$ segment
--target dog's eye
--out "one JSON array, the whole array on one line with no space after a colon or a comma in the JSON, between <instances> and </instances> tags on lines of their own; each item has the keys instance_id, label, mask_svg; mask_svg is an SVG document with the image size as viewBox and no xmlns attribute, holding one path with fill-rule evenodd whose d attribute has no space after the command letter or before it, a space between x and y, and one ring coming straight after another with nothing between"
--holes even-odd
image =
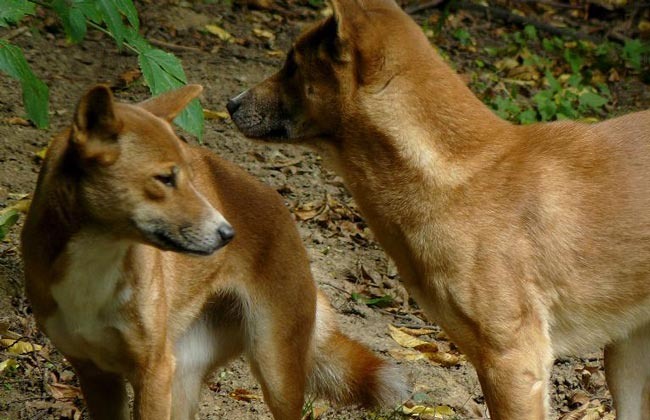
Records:
<instances>
[{"instance_id":1,"label":"dog's eye","mask_svg":"<svg viewBox=\"0 0 650 420\"><path fill-rule=\"evenodd\" d=\"M159 182L166 186L171 187L175 187L176 185L176 176L175 172L170 174L163 174L155 175L154 178L155 179Z\"/></svg>"}]
</instances>

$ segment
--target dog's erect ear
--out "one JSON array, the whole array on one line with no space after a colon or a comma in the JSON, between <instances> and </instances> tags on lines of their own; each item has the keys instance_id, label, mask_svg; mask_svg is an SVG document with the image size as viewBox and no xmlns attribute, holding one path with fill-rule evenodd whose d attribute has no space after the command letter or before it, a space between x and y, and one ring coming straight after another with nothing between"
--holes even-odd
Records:
<instances>
[{"instance_id":1,"label":"dog's erect ear","mask_svg":"<svg viewBox=\"0 0 650 420\"><path fill-rule=\"evenodd\" d=\"M116 118L113 97L110 88L104 85L97 85L89 90L80 100L76 109L72 129L72 141L79 149L82 158L96 160L103 164L111 164L117 156L116 140L122 126L121 122Z\"/></svg>"},{"instance_id":2,"label":"dog's erect ear","mask_svg":"<svg viewBox=\"0 0 650 420\"><path fill-rule=\"evenodd\" d=\"M80 143L86 142L89 136L112 137L119 132L119 125L115 116L113 101L113 96L109 87L102 85L97 85L89 90L81 99L77 106L73 123L73 127L75 134L75 139Z\"/></svg>"},{"instance_id":3,"label":"dog's erect ear","mask_svg":"<svg viewBox=\"0 0 650 420\"><path fill-rule=\"evenodd\" d=\"M359 15L365 13L357 0L330 0L334 19L337 25L337 30L339 38L346 39L354 29L354 21L358 19Z\"/></svg>"},{"instance_id":4,"label":"dog's erect ear","mask_svg":"<svg viewBox=\"0 0 650 420\"><path fill-rule=\"evenodd\" d=\"M200 95L203 89L202 85L194 84L190 84L177 89L166 92L160 95L138 104L141 107L155 115L170 122L194 99Z\"/></svg>"},{"instance_id":5,"label":"dog's erect ear","mask_svg":"<svg viewBox=\"0 0 650 420\"><path fill-rule=\"evenodd\" d=\"M333 11L333 15L338 27L339 37L346 38L351 32L355 30L355 25L360 17L366 17L366 11L380 9L400 9L395 0L329 0Z\"/></svg>"}]
</instances>

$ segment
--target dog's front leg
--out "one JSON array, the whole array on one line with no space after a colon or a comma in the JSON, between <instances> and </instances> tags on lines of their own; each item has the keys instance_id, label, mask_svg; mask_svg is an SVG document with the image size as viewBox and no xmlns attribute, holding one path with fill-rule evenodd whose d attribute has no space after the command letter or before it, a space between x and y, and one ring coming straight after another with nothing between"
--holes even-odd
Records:
<instances>
[{"instance_id":1,"label":"dog's front leg","mask_svg":"<svg viewBox=\"0 0 650 420\"><path fill-rule=\"evenodd\" d=\"M476 368L490 414L492 420L543 420L548 418L549 404L548 398L550 374L553 360L550 341L542 326L542 322L522 321L521 327L507 340L491 337L479 343L480 348L474 358L470 357Z\"/></svg>"},{"instance_id":2,"label":"dog's front leg","mask_svg":"<svg viewBox=\"0 0 650 420\"><path fill-rule=\"evenodd\" d=\"M94 420L129 420L130 416L125 379L119 375L102 371L91 362L87 360L80 360L69 357L67 357L78 375L84 397L90 416Z\"/></svg>"},{"instance_id":3,"label":"dog's front leg","mask_svg":"<svg viewBox=\"0 0 650 420\"><path fill-rule=\"evenodd\" d=\"M161 351L152 351L146 361L137 372L133 385L135 397L134 408L134 416L135 420L169 420L171 416L172 390L172 381L174 370L174 359L171 347L168 342Z\"/></svg>"}]
</instances>

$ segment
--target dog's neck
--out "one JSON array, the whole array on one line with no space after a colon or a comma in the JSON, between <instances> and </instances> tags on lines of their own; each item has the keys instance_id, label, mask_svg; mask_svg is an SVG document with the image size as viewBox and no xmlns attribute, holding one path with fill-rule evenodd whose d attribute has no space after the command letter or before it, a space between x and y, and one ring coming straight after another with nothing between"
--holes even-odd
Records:
<instances>
[{"instance_id":1,"label":"dog's neck","mask_svg":"<svg viewBox=\"0 0 650 420\"><path fill-rule=\"evenodd\" d=\"M516 138L516 127L499 118L468 89L458 75L432 51L419 65L407 70L408 74L397 75L385 90L373 95L361 95L355 110L344 117L343 127L333 144L334 161L341 160L339 166L350 182L379 178L387 183L381 188L390 188L391 182L402 182L406 179L416 180L431 191L435 189L444 190L457 187L467 182L482 169L491 164L510 148ZM399 179L389 180L391 174Z\"/></svg>"},{"instance_id":2,"label":"dog's neck","mask_svg":"<svg viewBox=\"0 0 650 420\"><path fill-rule=\"evenodd\" d=\"M48 152L48 156L39 175L38 188L34 195L33 209L30 213L25 225L23 239L23 252L36 252L44 267L57 259L65 249L70 240L81 231L88 227L88 218L84 215L82 206L79 199L79 184L78 180L81 175L75 153L70 144L70 132L68 131L53 139ZM29 231L39 232L39 235L25 234Z\"/></svg>"}]
</instances>

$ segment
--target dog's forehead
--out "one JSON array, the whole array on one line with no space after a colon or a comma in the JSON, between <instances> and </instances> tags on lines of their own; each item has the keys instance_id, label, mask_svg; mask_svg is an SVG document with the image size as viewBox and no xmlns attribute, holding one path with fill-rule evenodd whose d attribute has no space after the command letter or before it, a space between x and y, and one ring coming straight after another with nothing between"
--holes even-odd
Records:
<instances>
[{"instance_id":1,"label":"dog's forehead","mask_svg":"<svg viewBox=\"0 0 650 420\"><path fill-rule=\"evenodd\" d=\"M182 150L180 142L171 125L165 120L154 115L140 107L128 104L116 104L115 110L117 118L123 122L123 133L130 136L142 146L150 146L161 151L162 148L170 153L178 154L180 159L182 155Z\"/></svg>"}]
</instances>

